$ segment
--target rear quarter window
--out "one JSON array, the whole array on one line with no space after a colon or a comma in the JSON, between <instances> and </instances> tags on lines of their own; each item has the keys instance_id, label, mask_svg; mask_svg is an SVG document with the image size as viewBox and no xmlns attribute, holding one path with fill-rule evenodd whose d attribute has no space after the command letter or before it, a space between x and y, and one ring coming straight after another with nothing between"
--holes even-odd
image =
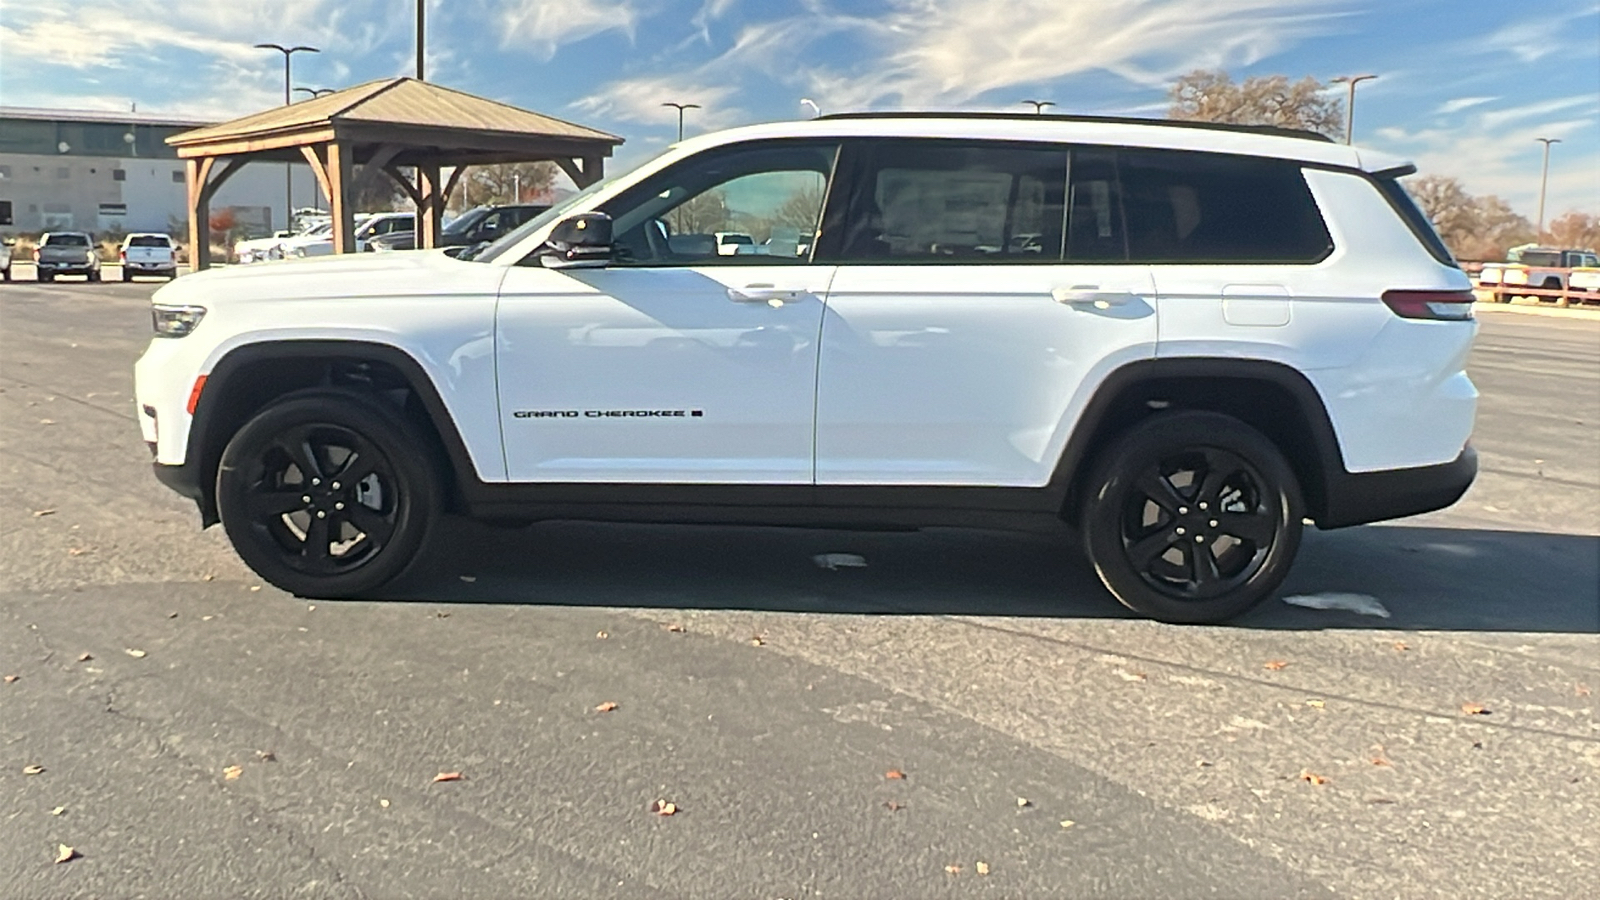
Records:
<instances>
[{"instance_id":1,"label":"rear quarter window","mask_svg":"<svg viewBox=\"0 0 1600 900\"><path fill-rule=\"evenodd\" d=\"M1298 164L1287 160L1185 151L1125 150L1118 155L1130 261L1142 263L1239 263L1313 264L1325 258L1332 249L1331 238Z\"/></svg>"},{"instance_id":2,"label":"rear quarter window","mask_svg":"<svg viewBox=\"0 0 1600 900\"><path fill-rule=\"evenodd\" d=\"M1394 210L1400 215L1413 233L1436 260L1450 266L1459 266L1451 252L1440 237L1434 225L1397 178L1380 176L1374 178L1375 184Z\"/></svg>"}]
</instances>

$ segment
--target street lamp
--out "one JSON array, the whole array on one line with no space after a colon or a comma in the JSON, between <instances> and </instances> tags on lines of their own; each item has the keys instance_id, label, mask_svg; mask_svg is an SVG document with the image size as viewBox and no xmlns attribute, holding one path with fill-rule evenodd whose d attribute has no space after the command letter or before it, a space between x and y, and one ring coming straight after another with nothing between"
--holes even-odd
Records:
<instances>
[{"instance_id":1,"label":"street lamp","mask_svg":"<svg viewBox=\"0 0 1600 900\"><path fill-rule=\"evenodd\" d=\"M688 109L698 109L702 108L699 104L689 103L665 102L660 105L667 107L671 107L677 109L678 115L678 140L681 142L683 138L684 122L684 111Z\"/></svg>"},{"instance_id":2,"label":"street lamp","mask_svg":"<svg viewBox=\"0 0 1600 900\"><path fill-rule=\"evenodd\" d=\"M253 46L257 49L270 49L282 53L284 58L284 105L291 104L291 59L293 54L299 52L320 53L318 48L306 46L285 47L275 43L259 43ZM292 163L286 163L286 211L285 228L292 227L293 217L292 190Z\"/></svg>"},{"instance_id":3,"label":"street lamp","mask_svg":"<svg viewBox=\"0 0 1600 900\"><path fill-rule=\"evenodd\" d=\"M1372 74L1363 74L1354 76L1340 76L1332 79L1331 83L1343 83L1348 85L1347 115L1346 130L1346 145L1353 143L1353 122L1356 85L1362 81L1376 79L1378 75Z\"/></svg>"},{"instance_id":4,"label":"street lamp","mask_svg":"<svg viewBox=\"0 0 1600 900\"><path fill-rule=\"evenodd\" d=\"M816 102L809 98L801 98L800 103L805 106L809 106L813 111L813 117L820 117L822 114L820 107Z\"/></svg>"},{"instance_id":5,"label":"street lamp","mask_svg":"<svg viewBox=\"0 0 1600 900\"><path fill-rule=\"evenodd\" d=\"M308 94L312 99L325 95L335 93L337 89L316 88L296 87L292 90L296 92L302 92Z\"/></svg>"},{"instance_id":6,"label":"street lamp","mask_svg":"<svg viewBox=\"0 0 1600 900\"><path fill-rule=\"evenodd\" d=\"M1042 114L1045 107L1055 106L1056 105L1053 101L1029 100L1024 99L1021 103L1026 104L1030 104L1034 106L1036 114Z\"/></svg>"},{"instance_id":7,"label":"street lamp","mask_svg":"<svg viewBox=\"0 0 1600 900\"><path fill-rule=\"evenodd\" d=\"M1546 191L1547 186L1550 148L1553 143L1561 142L1561 139L1543 138L1534 138L1543 144L1543 158L1538 207L1538 221L1536 235L1542 238L1545 213Z\"/></svg>"}]
</instances>

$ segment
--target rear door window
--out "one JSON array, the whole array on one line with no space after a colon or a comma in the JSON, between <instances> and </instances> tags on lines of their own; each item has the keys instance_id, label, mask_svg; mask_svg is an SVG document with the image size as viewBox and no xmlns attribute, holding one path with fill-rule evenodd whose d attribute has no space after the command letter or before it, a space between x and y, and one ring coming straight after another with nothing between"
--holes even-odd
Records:
<instances>
[{"instance_id":1,"label":"rear door window","mask_svg":"<svg viewBox=\"0 0 1600 900\"><path fill-rule=\"evenodd\" d=\"M1130 261L1141 263L1316 263L1331 251L1331 240L1298 164L1284 160L1195 152L1133 149L1119 152L1120 179L1126 218Z\"/></svg>"},{"instance_id":2,"label":"rear door window","mask_svg":"<svg viewBox=\"0 0 1600 900\"><path fill-rule=\"evenodd\" d=\"M928 264L1059 263L1062 257L1067 155L1061 148L928 140L880 142L868 148L864 175L853 198L840 254L844 261Z\"/></svg>"}]
</instances>

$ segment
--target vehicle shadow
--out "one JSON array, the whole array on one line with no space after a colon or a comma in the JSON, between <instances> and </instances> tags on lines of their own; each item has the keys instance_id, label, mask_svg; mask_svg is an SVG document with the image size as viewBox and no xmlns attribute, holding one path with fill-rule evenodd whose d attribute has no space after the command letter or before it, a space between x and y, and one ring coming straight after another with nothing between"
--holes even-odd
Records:
<instances>
[{"instance_id":1,"label":"vehicle shadow","mask_svg":"<svg viewBox=\"0 0 1600 900\"><path fill-rule=\"evenodd\" d=\"M908 532L863 532L811 529L548 522L508 531L450 517L421 564L382 596L393 601L756 610L846 614L1015 616L1067 618L1122 618L1132 616L1107 594L1088 565L1065 540L1035 535L955 529ZM1233 623L1237 627L1264 629L1382 628L1420 630L1600 633L1600 537L1385 524L1307 534L1299 559L1280 595L1344 592L1374 596L1392 613L1388 620L1339 610L1308 610L1272 600ZM866 566L824 569L813 558L828 553L858 554Z\"/></svg>"}]
</instances>

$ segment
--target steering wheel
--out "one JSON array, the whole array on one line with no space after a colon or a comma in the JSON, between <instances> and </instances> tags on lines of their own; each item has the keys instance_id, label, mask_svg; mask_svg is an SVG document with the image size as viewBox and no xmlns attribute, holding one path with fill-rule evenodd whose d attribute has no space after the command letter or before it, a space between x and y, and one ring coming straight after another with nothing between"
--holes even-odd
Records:
<instances>
[{"instance_id":1,"label":"steering wheel","mask_svg":"<svg viewBox=\"0 0 1600 900\"><path fill-rule=\"evenodd\" d=\"M671 232L670 227L666 221L660 218L652 217L641 224L647 245L653 259L658 260L664 260L672 258L672 252L668 240Z\"/></svg>"}]
</instances>

